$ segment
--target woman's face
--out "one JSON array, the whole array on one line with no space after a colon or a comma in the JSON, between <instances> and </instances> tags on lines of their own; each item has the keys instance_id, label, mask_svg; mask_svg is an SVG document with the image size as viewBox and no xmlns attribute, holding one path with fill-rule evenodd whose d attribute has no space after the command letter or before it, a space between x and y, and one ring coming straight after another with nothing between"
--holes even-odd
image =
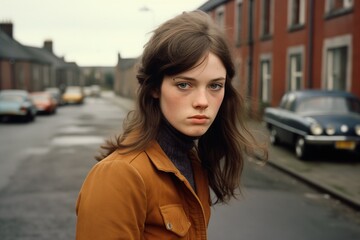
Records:
<instances>
[{"instance_id":1,"label":"woman's face","mask_svg":"<svg viewBox=\"0 0 360 240\"><path fill-rule=\"evenodd\" d=\"M165 76L161 85L160 94L155 94L155 97L159 97L161 111L170 124L182 133L189 136L198 137L205 133L213 122L223 101L225 88L226 70L222 62L216 55L210 53L200 65L195 68L173 76Z\"/></svg>"}]
</instances>

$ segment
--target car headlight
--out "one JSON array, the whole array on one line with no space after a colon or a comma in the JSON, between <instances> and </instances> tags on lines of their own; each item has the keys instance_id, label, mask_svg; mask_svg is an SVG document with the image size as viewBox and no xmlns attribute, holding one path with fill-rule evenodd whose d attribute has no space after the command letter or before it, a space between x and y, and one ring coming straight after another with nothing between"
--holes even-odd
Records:
<instances>
[{"instance_id":1,"label":"car headlight","mask_svg":"<svg viewBox=\"0 0 360 240\"><path fill-rule=\"evenodd\" d=\"M355 130L356 134L360 136L360 124L359 124L355 126Z\"/></svg>"},{"instance_id":2,"label":"car headlight","mask_svg":"<svg viewBox=\"0 0 360 240\"><path fill-rule=\"evenodd\" d=\"M340 129L342 133L344 133L348 132L349 128L347 125L343 124L344 125L341 125Z\"/></svg>"},{"instance_id":3,"label":"car headlight","mask_svg":"<svg viewBox=\"0 0 360 240\"><path fill-rule=\"evenodd\" d=\"M312 134L317 135L321 135L323 131L323 129L321 125L317 123L313 123L312 125L311 123L310 129Z\"/></svg>"},{"instance_id":4,"label":"car headlight","mask_svg":"<svg viewBox=\"0 0 360 240\"><path fill-rule=\"evenodd\" d=\"M336 129L335 128L334 126L329 124L329 125L326 126L326 130L325 130L328 135L332 135L335 134Z\"/></svg>"}]
</instances>

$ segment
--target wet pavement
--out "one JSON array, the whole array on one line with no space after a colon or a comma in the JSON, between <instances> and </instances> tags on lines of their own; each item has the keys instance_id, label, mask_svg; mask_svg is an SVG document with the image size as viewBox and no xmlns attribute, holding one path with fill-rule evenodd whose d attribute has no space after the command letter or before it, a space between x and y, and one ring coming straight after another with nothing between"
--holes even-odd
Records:
<instances>
[{"instance_id":1,"label":"wet pavement","mask_svg":"<svg viewBox=\"0 0 360 240\"><path fill-rule=\"evenodd\" d=\"M295 177L325 193L332 197L337 199L357 210L360 210L360 156L356 155L340 154L332 154L331 152L327 154L319 153L314 153L314 157L309 161L301 161L296 158L291 147L285 146L270 146L268 139L268 132L264 125L259 121L251 120L248 124L252 132L259 141L263 143L269 144L269 157L268 164ZM117 96L111 92L107 92L103 96L123 107L129 110L133 109L134 100Z\"/></svg>"}]
</instances>

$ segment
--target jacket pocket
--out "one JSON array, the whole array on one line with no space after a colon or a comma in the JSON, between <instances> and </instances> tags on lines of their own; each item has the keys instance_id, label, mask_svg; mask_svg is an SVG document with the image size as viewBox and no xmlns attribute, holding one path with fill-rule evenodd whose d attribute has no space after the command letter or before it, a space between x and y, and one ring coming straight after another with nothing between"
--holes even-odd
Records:
<instances>
[{"instance_id":1,"label":"jacket pocket","mask_svg":"<svg viewBox=\"0 0 360 240\"><path fill-rule=\"evenodd\" d=\"M191 224L186 215L182 206L183 205L176 204L172 204L174 205L168 205L162 206L160 207L161 215L162 215L165 227L167 230L172 232L181 237L183 237L187 234Z\"/></svg>"}]
</instances>

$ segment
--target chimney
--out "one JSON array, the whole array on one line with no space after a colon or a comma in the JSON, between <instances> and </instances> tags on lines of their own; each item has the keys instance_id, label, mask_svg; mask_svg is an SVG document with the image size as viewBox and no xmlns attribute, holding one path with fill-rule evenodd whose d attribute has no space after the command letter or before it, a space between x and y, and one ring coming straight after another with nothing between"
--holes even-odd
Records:
<instances>
[{"instance_id":1,"label":"chimney","mask_svg":"<svg viewBox=\"0 0 360 240\"><path fill-rule=\"evenodd\" d=\"M43 49L44 48L48 51L52 53L53 53L53 44L52 40L45 40L44 43Z\"/></svg>"},{"instance_id":2,"label":"chimney","mask_svg":"<svg viewBox=\"0 0 360 240\"><path fill-rule=\"evenodd\" d=\"M0 25L0 29L4 32L10 37L13 38L13 23L11 22L1 22Z\"/></svg>"}]
</instances>

